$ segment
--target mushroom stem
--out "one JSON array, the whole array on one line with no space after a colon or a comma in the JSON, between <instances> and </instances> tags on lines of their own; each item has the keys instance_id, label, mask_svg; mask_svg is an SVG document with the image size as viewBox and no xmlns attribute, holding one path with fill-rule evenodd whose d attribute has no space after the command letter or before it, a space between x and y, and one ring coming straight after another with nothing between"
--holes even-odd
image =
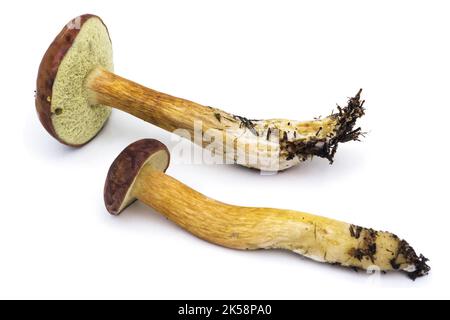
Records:
<instances>
[{"instance_id":1,"label":"mushroom stem","mask_svg":"<svg viewBox=\"0 0 450 320\"><path fill-rule=\"evenodd\" d=\"M213 109L201 105L194 102L156 91L114 74L102 68L97 68L89 75L86 85L89 91L89 97L91 104L102 104L111 106L133 115L145 121L156 125L168 131L173 131L180 128L189 130L192 136L194 132L193 122L202 120L204 128L209 129L214 127L218 127L214 120L214 114Z\"/></svg>"},{"instance_id":2,"label":"mushroom stem","mask_svg":"<svg viewBox=\"0 0 450 320\"><path fill-rule=\"evenodd\" d=\"M102 68L96 68L89 75L85 84L88 92L89 102L93 105L107 105L119 109L171 132L181 129L187 130L190 135L190 140L204 147L213 140L215 155L223 155L222 160L240 164L248 167L270 171L277 171L289 168L314 156L325 158L332 162L339 143L358 139L361 134L360 128L353 129L357 119L364 115L363 101L360 100L361 91L353 98L349 100L348 106L342 108L338 107L338 113L334 113L330 116L309 121L298 121L282 119L252 120L231 114L216 108L208 107L191 101L176 97L150 89L114 74ZM197 123L201 124L200 132L195 132ZM202 134L201 139L196 138L196 134Z\"/></svg>"},{"instance_id":3,"label":"mushroom stem","mask_svg":"<svg viewBox=\"0 0 450 320\"><path fill-rule=\"evenodd\" d=\"M207 197L162 172L157 171L148 166L142 168L137 177L131 192L133 196L161 213L169 219L196 236L209 242L229 248L245 250L268 249L286 249L320 262L325 262L359 269L384 271L399 270L407 272L412 279L426 274L429 269L423 256L419 257L407 243L391 233L375 231L327 218L296 211L266 208L257 208L229 205Z\"/></svg>"}]
</instances>

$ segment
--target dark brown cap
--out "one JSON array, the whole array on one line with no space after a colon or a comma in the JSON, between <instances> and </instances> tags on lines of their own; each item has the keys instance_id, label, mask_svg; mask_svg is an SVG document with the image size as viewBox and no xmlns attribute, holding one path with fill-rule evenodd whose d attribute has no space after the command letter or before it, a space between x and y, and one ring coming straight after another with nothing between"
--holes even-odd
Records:
<instances>
[{"instance_id":1,"label":"dark brown cap","mask_svg":"<svg viewBox=\"0 0 450 320\"><path fill-rule=\"evenodd\" d=\"M115 160L110 167L106 180L104 190L104 199L107 210L113 215L117 215L136 200L130 192L137 177L142 167L148 165L152 165L153 169L165 172L169 165L170 159L170 154L166 146L158 140L150 139L144 139L133 143L124 149Z\"/></svg>"},{"instance_id":2,"label":"dark brown cap","mask_svg":"<svg viewBox=\"0 0 450 320\"><path fill-rule=\"evenodd\" d=\"M75 145L68 143L59 137L54 129L52 121L51 100L53 93L53 87L59 68L67 53L72 46L80 31L84 24L91 18L96 18L103 22L99 17L91 14L85 14L74 19L69 22L56 37L47 50L41 62L38 73L35 100L36 109L40 120L46 131L61 143L75 147L78 147L83 145Z\"/></svg>"}]
</instances>

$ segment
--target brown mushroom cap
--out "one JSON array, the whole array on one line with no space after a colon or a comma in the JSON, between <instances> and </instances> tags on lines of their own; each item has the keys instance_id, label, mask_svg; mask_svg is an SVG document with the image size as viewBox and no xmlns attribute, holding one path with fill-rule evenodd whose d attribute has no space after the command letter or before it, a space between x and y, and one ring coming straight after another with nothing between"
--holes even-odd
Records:
<instances>
[{"instance_id":1,"label":"brown mushroom cap","mask_svg":"<svg viewBox=\"0 0 450 320\"><path fill-rule=\"evenodd\" d=\"M141 169L145 166L150 166L155 170L165 172L169 165L170 161L170 154L166 146L158 140L150 139L145 139L134 142L124 149L115 160L110 167L106 180L104 190L104 199L106 208L112 215L119 215L122 211L136 200L131 191L134 183Z\"/></svg>"},{"instance_id":2,"label":"brown mushroom cap","mask_svg":"<svg viewBox=\"0 0 450 320\"><path fill-rule=\"evenodd\" d=\"M91 140L103 127L111 112L109 107L98 105L93 107L88 103L87 94L84 88L84 80L93 68L99 66L111 71L113 70L112 59L112 47L108 31L102 20L95 15L87 14L71 20L56 37L47 50L41 62L38 73L35 103L37 112L40 120L45 129L55 138L62 143L72 146L82 146Z\"/></svg>"}]
</instances>

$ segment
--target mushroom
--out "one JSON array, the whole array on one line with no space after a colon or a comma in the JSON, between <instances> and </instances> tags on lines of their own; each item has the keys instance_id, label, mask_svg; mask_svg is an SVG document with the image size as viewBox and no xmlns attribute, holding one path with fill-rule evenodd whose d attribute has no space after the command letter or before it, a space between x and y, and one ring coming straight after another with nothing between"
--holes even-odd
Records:
<instances>
[{"instance_id":1,"label":"mushroom","mask_svg":"<svg viewBox=\"0 0 450 320\"><path fill-rule=\"evenodd\" d=\"M426 263L427 259L422 255L418 256L409 244L392 233L377 231L323 217L296 211L266 208L256 208L231 205L214 200L194 190L166 174L170 159L169 151L161 142L151 139L144 139L131 144L121 152L110 167L106 180L104 191L104 199L107 210L114 215L118 215L137 199L151 207L184 229L196 236L209 242L229 248L244 250L269 249L282 249L289 250L314 260L358 269L388 271L397 270L406 272L413 279L427 274L430 269Z\"/></svg>"},{"instance_id":2,"label":"mushroom","mask_svg":"<svg viewBox=\"0 0 450 320\"><path fill-rule=\"evenodd\" d=\"M113 73L112 45L107 28L99 17L92 15L84 15L76 18L66 25L49 47L42 60L38 74L36 96L36 106L39 117L44 127L51 135L62 143L76 147L82 146L94 138L104 125L111 112L110 106L126 112L169 131L184 129L190 133L189 139L206 148L208 141L216 141L212 149L225 162L237 163L248 167L272 171L284 170L314 156L325 158L332 162L339 142L356 141L361 134L361 128L354 128L356 120L364 114L363 101L360 100L360 92L348 101L348 105L327 117L310 121L297 121L280 119L254 120L231 114L216 108L208 107L150 89L118 76ZM204 135L199 139L195 139L195 122L202 124L199 134Z\"/></svg>"}]
</instances>

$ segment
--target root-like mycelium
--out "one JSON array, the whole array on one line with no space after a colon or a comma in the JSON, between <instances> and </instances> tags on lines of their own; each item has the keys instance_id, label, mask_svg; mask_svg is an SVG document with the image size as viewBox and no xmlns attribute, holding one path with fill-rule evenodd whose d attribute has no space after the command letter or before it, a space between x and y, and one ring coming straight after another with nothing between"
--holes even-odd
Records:
<instances>
[{"instance_id":1,"label":"root-like mycelium","mask_svg":"<svg viewBox=\"0 0 450 320\"><path fill-rule=\"evenodd\" d=\"M338 106L338 111L325 118L318 118L311 121L297 121L282 119L258 120L252 120L239 116L231 115L219 109L211 109L211 116L203 115L203 123L208 123L204 134L214 136L215 141L219 137L225 146L225 152L221 148L221 144L216 144L216 148L225 155L226 160L233 156L233 161L244 166L272 171L284 170L315 156L327 159L332 163L339 143L358 140L362 134L361 128L355 128L356 120L364 115L364 103L361 99L361 89L355 96L349 99L347 106L342 108ZM212 119L213 123L209 123L206 119Z\"/></svg>"}]
</instances>

